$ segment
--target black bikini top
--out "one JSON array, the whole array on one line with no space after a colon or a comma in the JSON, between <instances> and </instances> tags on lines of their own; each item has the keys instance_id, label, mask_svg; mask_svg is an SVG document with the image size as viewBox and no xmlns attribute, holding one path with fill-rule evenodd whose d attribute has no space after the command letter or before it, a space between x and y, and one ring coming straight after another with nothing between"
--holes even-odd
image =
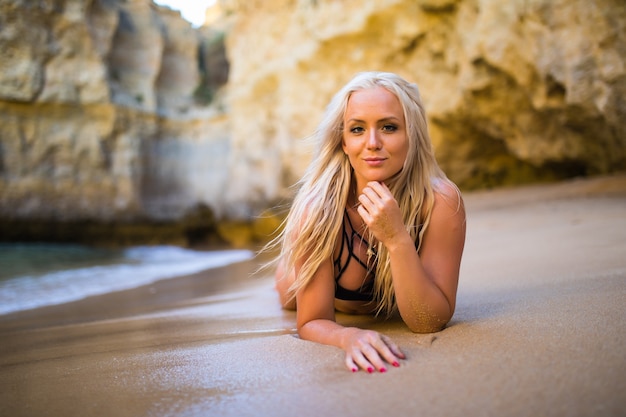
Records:
<instances>
[{"instance_id":1,"label":"black bikini top","mask_svg":"<svg viewBox=\"0 0 626 417\"><path fill-rule=\"evenodd\" d=\"M355 254L354 249L355 245L364 245L370 249L370 243L358 233L354 228L346 209L344 217L348 222L344 221L342 235L341 244L338 257L333 261L336 275L335 280L336 284L335 296L337 299L353 301L371 301L375 298L373 292L374 288L373 272L376 266L370 266ZM353 259L367 271L366 277L363 285L357 290L350 290L343 287L338 283L350 263ZM344 250L348 250L348 255L343 266L341 263L344 256ZM375 248L371 248L374 253L371 258L376 260L376 255Z\"/></svg>"}]
</instances>

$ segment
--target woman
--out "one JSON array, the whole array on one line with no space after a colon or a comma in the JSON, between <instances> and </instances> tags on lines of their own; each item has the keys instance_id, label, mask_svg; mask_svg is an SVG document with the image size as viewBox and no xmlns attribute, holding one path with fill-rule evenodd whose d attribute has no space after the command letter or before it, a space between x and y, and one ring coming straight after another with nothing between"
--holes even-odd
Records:
<instances>
[{"instance_id":1,"label":"woman","mask_svg":"<svg viewBox=\"0 0 626 417\"><path fill-rule=\"evenodd\" d=\"M283 307L297 310L297 327L300 338L343 348L346 353L345 364L351 371L386 372L387 364L398 366L405 355L388 337L374 331L342 326L335 321L335 311L360 314L397 312L412 332L433 332L441 330L454 314L459 271L465 236L465 213L460 191L437 166L428 134L424 109L416 86L391 73L368 72L359 74L337 93L329 105L316 134L319 145L318 151L301 181L283 230L276 242L282 245L276 273L276 285Z\"/></svg>"}]
</instances>

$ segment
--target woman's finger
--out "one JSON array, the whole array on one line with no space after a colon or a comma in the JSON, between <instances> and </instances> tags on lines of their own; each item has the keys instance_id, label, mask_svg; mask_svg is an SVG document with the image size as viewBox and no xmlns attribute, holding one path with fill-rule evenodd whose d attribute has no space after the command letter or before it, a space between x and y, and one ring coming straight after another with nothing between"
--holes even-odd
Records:
<instances>
[{"instance_id":1,"label":"woman's finger","mask_svg":"<svg viewBox=\"0 0 626 417\"><path fill-rule=\"evenodd\" d=\"M395 366L399 366L399 361L398 363L396 359L406 359L406 356L396 344L388 337L383 335L381 338L390 351L395 357L391 362L389 362L389 358L385 358L387 361Z\"/></svg>"},{"instance_id":2,"label":"woman's finger","mask_svg":"<svg viewBox=\"0 0 626 417\"><path fill-rule=\"evenodd\" d=\"M348 353L347 356L360 368L370 373L374 372L375 368L373 364L369 361L361 351L355 350L352 354ZM347 359L345 363L348 363Z\"/></svg>"},{"instance_id":3,"label":"woman's finger","mask_svg":"<svg viewBox=\"0 0 626 417\"><path fill-rule=\"evenodd\" d=\"M364 332L357 340L356 338L351 348L346 352L345 363L347 368L353 372L357 372L360 368L370 373L375 371L384 372L388 369L386 363L396 367L400 366L400 360L406 357L394 342L389 337L372 331Z\"/></svg>"},{"instance_id":4,"label":"woman's finger","mask_svg":"<svg viewBox=\"0 0 626 417\"><path fill-rule=\"evenodd\" d=\"M351 355L347 354L346 353L345 361L346 367L352 372L358 372L359 370L359 366L356 364Z\"/></svg>"},{"instance_id":5,"label":"woman's finger","mask_svg":"<svg viewBox=\"0 0 626 417\"><path fill-rule=\"evenodd\" d=\"M360 204L360 206L366 208L368 212L375 208L376 207L375 202L375 200L371 197L364 193L363 193L358 196L358 200Z\"/></svg>"},{"instance_id":6,"label":"woman's finger","mask_svg":"<svg viewBox=\"0 0 626 417\"><path fill-rule=\"evenodd\" d=\"M374 367L374 368L380 372L386 372L387 369L383 360L384 356L381 357L382 352L374 345L366 345L362 350L364 355L367 359ZM382 341L380 342L384 345Z\"/></svg>"},{"instance_id":7,"label":"woman's finger","mask_svg":"<svg viewBox=\"0 0 626 417\"><path fill-rule=\"evenodd\" d=\"M357 212L368 226L371 224L372 218L372 217L367 209L363 205L359 205L357 209Z\"/></svg>"},{"instance_id":8,"label":"woman's finger","mask_svg":"<svg viewBox=\"0 0 626 417\"><path fill-rule=\"evenodd\" d=\"M389 199L393 199L393 195L389 189L384 183L376 182L369 182L365 188L363 189L363 193L368 192L370 197L374 200L379 200L384 201Z\"/></svg>"},{"instance_id":9,"label":"woman's finger","mask_svg":"<svg viewBox=\"0 0 626 417\"><path fill-rule=\"evenodd\" d=\"M377 352L377 356L381 357L388 363L396 367L399 366L399 361L401 358L395 355L386 342L381 338L374 342L374 347ZM382 361L378 368L384 368Z\"/></svg>"},{"instance_id":10,"label":"woman's finger","mask_svg":"<svg viewBox=\"0 0 626 417\"><path fill-rule=\"evenodd\" d=\"M392 342L391 341L388 345L393 354L397 357L401 359L406 359L406 356L396 344Z\"/></svg>"}]
</instances>

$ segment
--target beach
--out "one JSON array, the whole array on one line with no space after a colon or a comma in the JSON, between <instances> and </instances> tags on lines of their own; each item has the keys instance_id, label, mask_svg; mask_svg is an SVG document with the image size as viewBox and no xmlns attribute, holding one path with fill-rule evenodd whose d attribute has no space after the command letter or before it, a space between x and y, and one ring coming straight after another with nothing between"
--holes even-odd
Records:
<instances>
[{"instance_id":1,"label":"beach","mask_svg":"<svg viewBox=\"0 0 626 417\"><path fill-rule=\"evenodd\" d=\"M552 184L466 193L467 231L455 316L443 331L432 334L412 334L400 320L337 314L338 323L372 328L390 336L408 356L401 366L384 373L349 372L343 364L343 351L298 339L295 327L295 313L280 309L270 270L255 273L264 258L255 259L134 288L79 300L0 316L0 415L8 416L434 416L626 416L626 174Z\"/></svg>"}]
</instances>

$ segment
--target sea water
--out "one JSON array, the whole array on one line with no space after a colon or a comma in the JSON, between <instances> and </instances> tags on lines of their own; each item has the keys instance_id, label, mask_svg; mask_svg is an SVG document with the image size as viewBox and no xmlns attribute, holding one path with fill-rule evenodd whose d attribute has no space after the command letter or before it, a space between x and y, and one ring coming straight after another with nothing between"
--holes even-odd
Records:
<instances>
[{"instance_id":1,"label":"sea water","mask_svg":"<svg viewBox=\"0 0 626 417\"><path fill-rule=\"evenodd\" d=\"M20 244L0 244L0 315L18 311L73 301L100 294L139 287L159 280L202 271L253 258L253 253L247 250L198 251L174 246L139 246L121 249L107 249L76 245Z\"/></svg>"}]
</instances>

